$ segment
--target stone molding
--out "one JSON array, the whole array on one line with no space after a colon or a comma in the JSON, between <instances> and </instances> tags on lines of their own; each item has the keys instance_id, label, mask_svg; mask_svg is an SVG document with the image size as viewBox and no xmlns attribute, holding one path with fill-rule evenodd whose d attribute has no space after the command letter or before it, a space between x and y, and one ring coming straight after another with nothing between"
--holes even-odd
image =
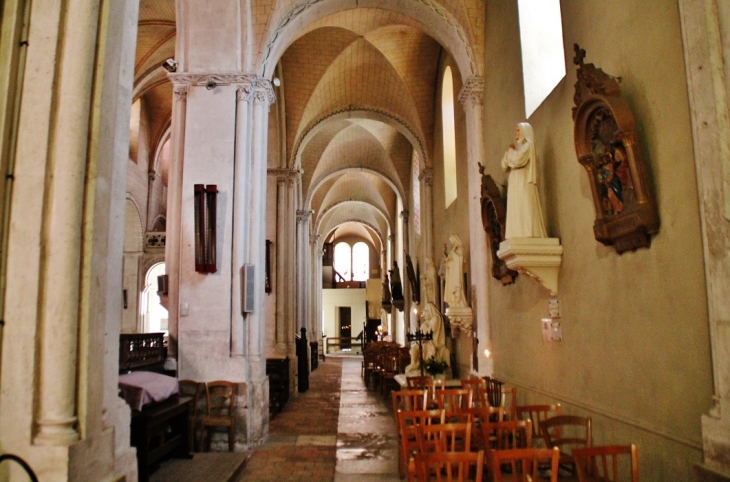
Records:
<instances>
[{"instance_id":1,"label":"stone molding","mask_svg":"<svg viewBox=\"0 0 730 482\"><path fill-rule=\"evenodd\" d=\"M502 242L496 255L505 262L508 268L520 272L537 281L547 289L553 297L558 295L558 274L562 260L563 249L558 238L512 238Z\"/></svg>"},{"instance_id":2,"label":"stone molding","mask_svg":"<svg viewBox=\"0 0 730 482\"><path fill-rule=\"evenodd\" d=\"M267 171L267 175L276 177L278 181L295 180L299 176L301 176L302 172L298 170L294 169L278 168L268 168Z\"/></svg>"},{"instance_id":3,"label":"stone molding","mask_svg":"<svg viewBox=\"0 0 730 482\"><path fill-rule=\"evenodd\" d=\"M297 223L299 223L303 224L309 222L314 211L310 210L298 210L297 209L296 214Z\"/></svg>"},{"instance_id":4,"label":"stone molding","mask_svg":"<svg viewBox=\"0 0 730 482\"><path fill-rule=\"evenodd\" d=\"M484 77L476 76L472 76L467 80L459 94L459 101L465 108L467 102L471 99L472 106L483 105L484 101L484 93L485 81Z\"/></svg>"},{"instance_id":5,"label":"stone molding","mask_svg":"<svg viewBox=\"0 0 730 482\"><path fill-rule=\"evenodd\" d=\"M174 90L176 94L178 89L183 86L206 86L212 82L217 86L224 86L234 84L242 84L242 86L237 92L237 99L248 101L253 97L255 103L262 103L268 101L269 105L275 102L275 96L271 81L265 78L252 74L237 73L169 73L168 77L174 86Z\"/></svg>"},{"instance_id":6,"label":"stone molding","mask_svg":"<svg viewBox=\"0 0 730 482\"><path fill-rule=\"evenodd\" d=\"M182 85L174 85L173 87L173 91L175 98L179 101L183 101L183 102L187 100L188 89L188 85L184 85L180 84Z\"/></svg>"}]
</instances>

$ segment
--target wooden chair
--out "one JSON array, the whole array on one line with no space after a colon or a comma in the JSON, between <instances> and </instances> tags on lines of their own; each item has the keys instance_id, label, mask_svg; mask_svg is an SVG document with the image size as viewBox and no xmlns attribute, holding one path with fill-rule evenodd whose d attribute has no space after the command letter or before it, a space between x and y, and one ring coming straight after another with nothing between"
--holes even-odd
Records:
<instances>
[{"instance_id":1,"label":"wooden chair","mask_svg":"<svg viewBox=\"0 0 730 482\"><path fill-rule=\"evenodd\" d=\"M483 379L485 383L487 400L490 406L503 406L502 394L502 390L503 382L489 376L485 376Z\"/></svg>"},{"instance_id":2,"label":"wooden chair","mask_svg":"<svg viewBox=\"0 0 730 482\"><path fill-rule=\"evenodd\" d=\"M447 422L438 424L422 425L418 428L420 432L419 438L423 444L425 444L429 447L421 447L421 452L425 452L427 448L435 447L436 451L456 452L465 451L470 451L472 438L472 422L470 418L467 422L451 423Z\"/></svg>"},{"instance_id":3,"label":"wooden chair","mask_svg":"<svg viewBox=\"0 0 730 482\"><path fill-rule=\"evenodd\" d=\"M491 452L496 451L532 448L532 421L516 421L488 422L481 425L479 435L486 454L485 462L488 473L492 474L498 469L491 465Z\"/></svg>"},{"instance_id":4,"label":"wooden chair","mask_svg":"<svg viewBox=\"0 0 730 482\"><path fill-rule=\"evenodd\" d=\"M485 396L485 390L483 390L485 387L483 380L480 378L473 378L471 379L465 379L461 380L461 385L463 389L468 389L472 390L473 394L472 393L473 406L478 407L486 407L488 403Z\"/></svg>"},{"instance_id":5,"label":"wooden chair","mask_svg":"<svg viewBox=\"0 0 730 482\"><path fill-rule=\"evenodd\" d=\"M558 467L560 455L557 446L552 449L539 449L533 448L502 450L495 450L491 452L491 466L495 468L493 475L494 482L502 482L506 480L517 482L548 480L551 482L558 482ZM550 474L549 478L541 477L539 468L543 462L549 461L550 469ZM506 472L506 478L504 472Z\"/></svg>"},{"instance_id":6,"label":"wooden chair","mask_svg":"<svg viewBox=\"0 0 730 482\"><path fill-rule=\"evenodd\" d=\"M190 451L198 451L196 434L198 427L197 427L199 403L201 399L201 394L203 390L203 384L189 379L184 379L178 381L179 387L179 392L180 396L189 396L193 398L193 404L192 409L189 414L189 420L188 424L189 428L189 447Z\"/></svg>"},{"instance_id":7,"label":"wooden chair","mask_svg":"<svg viewBox=\"0 0 730 482\"><path fill-rule=\"evenodd\" d=\"M597 446L585 448L576 448L572 450L579 482L587 482L599 480L606 482L616 482L620 481L619 474L620 459L628 458L626 472L630 472L630 482L638 482L638 453L636 444L622 446L618 445L606 446Z\"/></svg>"},{"instance_id":8,"label":"wooden chair","mask_svg":"<svg viewBox=\"0 0 730 482\"><path fill-rule=\"evenodd\" d=\"M560 404L546 405L525 405L516 407L516 415L518 420L531 420L533 433L532 438L533 442L536 447L544 445L544 439L540 431L539 423L551 417L562 415L562 408Z\"/></svg>"},{"instance_id":9,"label":"wooden chair","mask_svg":"<svg viewBox=\"0 0 730 482\"><path fill-rule=\"evenodd\" d=\"M205 384L207 407L207 415L203 416L201 420L201 429L202 433L201 448L205 446L209 452L210 448L210 440L208 436L208 428L213 427L228 427L228 443L230 452L234 452L236 427L235 426L235 415L234 410L236 394L236 385L228 381L213 381ZM207 441L207 446L204 442Z\"/></svg>"},{"instance_id":10,"label":"wooden chair","mask_svg":"<svg viewBox=\"0 0 730 482\"><path fill-rule=\"evenodd\" d=\"M476 436L472 437L472 451L484 450L486 451L488 447L484 443L483 437L481 436L482 426L484 424L492 422L499 422L503 421L503 407L488 407L484 408L480 407L473 407L463 411L472 416L474 431Z\"/></svg>"},{"instance_id":11,"label":"wooden chair","mask_svg":"<svg viewBox=\"0 0 730 482\"><path fill-rule=\"evenodd\" d=\"M472 408L472 391L467 389L443 389L436 392L438 407L446 412L447 422L451 416L457 415L461 412L466 409Z\"/></svg>"},{"instance_id":12,"label":"wooden chair","mask_svg":"<svg viewBox=\"0 0 730 482\"><path fill-rule=\"evenodd\" d=\"M444 412L441 410L417 410L403 411L403 410L396 413L398 427L399 449L398 453L399 457L399 474L402 479L408 470L409 481L412 481L415 474L415 470L412 461L413 454L424 450L423 432L420 428L421 426L444 422Z\"/></svg>"},{"instance_id":13,"label":"wooden chair","mask_svg":"<svg viewBox=\"0 0 730 482\"><path fill-rule=\"evenodd\" d=\"M512 387L504 387L503 385L502 390L502 405L505 411L505 419L510 420L516 420L516 413L517 399L516 388Z\"/></svg>"},{"instance_id":14,"label":"wooden chair","mask_svg":"<svg viewBox=\"0 0 730 482\"><path fill-rule=\"evenodd\" d=\"M397 421L397 413L400 411L406 411L427 410L427 401L428 391L424 389L419 390L403 390L391 392L391 396L393 405L394 416Z\"/></svg>"},{"instance_id":15,"label":"wooden chair","mask_svg":"<svg viewBox=\"0 0 730 482\"><path fill-rule=\"evenodd\" d=\"M571 450L577 448L584 448L592 446L592 439L591 418L578 416L560 415L540 422L540 431L547 447L557 447L560 451L560 467L570 471L574 473L574 462Z\"/></svg>"},{"instance_id":16,"label":"wooden chair","mask_svg":"<svg viewBox=\"0 0 730 482\"><path fill-rule=\"evenodd\" d=\"M482 482L483 478L483 468L484 451L477 452L447 452L417 453L415 456L415 465L417 469L418 477L418 482L426 482L430 481L443 482L465 482L469 481L478 482ZM474 477L469 476L473 473Z\"/></svg>"}]
</instances>

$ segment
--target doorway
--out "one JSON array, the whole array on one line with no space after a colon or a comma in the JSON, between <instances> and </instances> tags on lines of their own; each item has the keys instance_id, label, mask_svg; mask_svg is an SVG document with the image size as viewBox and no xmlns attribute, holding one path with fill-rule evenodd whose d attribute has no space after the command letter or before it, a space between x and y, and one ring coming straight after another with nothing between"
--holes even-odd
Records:
<instances>
[{"instance_id":1,"label":"doorway","mask_svg":"<svg viewBox=\"0 0 730 482\"><path fill-rule=\"evenodd\" d=\"M351 337L352 333L351 320L351 307L338 307L339 315L339 335L341 338L341 349L344 351L351 351Z\"/></svg>"},{"instance_id":2,"label":"doorway","mask_svg":"<svg viewBox=\"0 0 730 482\"><path fill-rule=\"evenodd\" d=\"M145 287L142 293L140 307L141 307L142 331L146 333L157 332L164 332L167 337L168 329L168 310L162 305L158 292L158 276L165 275L165 262L155 264L149 269L145 278Z\"/></svg>"}]
</instances>

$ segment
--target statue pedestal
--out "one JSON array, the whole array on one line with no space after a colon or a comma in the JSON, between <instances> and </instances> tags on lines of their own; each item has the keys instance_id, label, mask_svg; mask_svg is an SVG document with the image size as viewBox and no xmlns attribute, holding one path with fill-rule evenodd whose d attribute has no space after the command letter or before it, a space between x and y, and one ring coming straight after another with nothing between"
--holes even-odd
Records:
<instances>
[{"instance_id":1,"label":"statue pedestal","mask_svg":"<svg viewBox=\"0 0 730 482\"><path fill-rule=\"evenodd\" d=\"M456 336L455 331L462 330L469 336L471 337L473 321L473 313L471 308L467 306L463 307L449 307L445 310L445 314L449 319L452 330L452 337Z\"/></svg>"},{"instance_id":2,"label":"statue pedestal","mask_svg":"<svg viewBox=\"0 0 730 482\"><path fill-rule=\"evenodd\" d=\"M505 262L508 268L520 272L538 281L549 291L552 296L557 296L558 290L558 274L562 259L563 248L558 238L512 238L502 242L496 255Z\"/></svg>"}]
</instances>

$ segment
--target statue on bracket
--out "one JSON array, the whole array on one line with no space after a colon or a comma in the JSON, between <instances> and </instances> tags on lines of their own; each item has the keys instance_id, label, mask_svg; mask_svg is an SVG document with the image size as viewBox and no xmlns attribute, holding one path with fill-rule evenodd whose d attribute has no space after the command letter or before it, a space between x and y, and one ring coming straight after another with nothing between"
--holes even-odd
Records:
<instances>
[{"instance_id":1,"label":"statue on bracket","mask_svg":"<svg viewBox=\"0 0 730 482\"><path fill-rule=\"evenodd\" d=\"M505 204L494 179L489 175L484 173L484 166L479 162L479 171L482 176L481 193L481 213L483 226L489 238L489 244L492 260L492 276L504 285L513 284L519 272L507 268L506 263L497 256L500 244L504 239L506 212Z\"/></svg>"},{"instance_id":2,"label":"statue on bracket","mask_svg":"<svg viewBox=\"0 0 730 482\"><path fill-rule=\"evenodd\" d=\"M596 240L606 245L613 245L618 254L650 245L650 236L658 232L659 226L658 212L639 144L634 117L627 103L622 97L618 79L605 73L594 65L584 63L585 51L575 44L574 64L578 66L573 109L575 147L578 159L587 171L592 192L596 217L593 228Z\"/></svg>"},{"instance_id":3,"label":"statue on bracket","mask_svg":"<svg viewBox=\"0 0 730 482\"><path fill-rule=\"evenodd\" d=\"M520 238L547 238L538 192L537 175L537 152L533 127L528 122L522 122L516 125L514 136L515 142L509 145L501 161L502 168L509 173L505 235L505 239Z\"/></svg>"}]
</instances>

